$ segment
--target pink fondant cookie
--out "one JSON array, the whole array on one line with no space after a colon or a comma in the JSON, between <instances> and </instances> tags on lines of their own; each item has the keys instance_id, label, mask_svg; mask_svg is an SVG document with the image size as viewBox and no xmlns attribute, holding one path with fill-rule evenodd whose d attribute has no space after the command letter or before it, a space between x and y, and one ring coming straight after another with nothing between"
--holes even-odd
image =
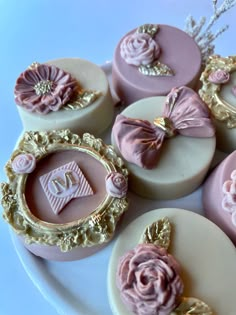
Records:
<instances>
[{"instance_id":1,"label":"pink fondant cookie","mask_svg":"<svg viewBox=\"0 0 236 315\"><path fill-rule=\"evenodd\" d=\"M171 26L163 25L145 24L133 30L124 36L117 45L113 61L112 73L113 85L116 92L123 102L128 105L140 99L152 96L160 96L167 95L173 87L185 85L194 88L199 78L202 60L200 51L195 41L188 34L181 30Z\"/></svg>"},{"instance_id":2,"label":"pink fondant cookie","mask_svg":"<svg viewBox=\"0 0 236 315\"><path fill-rule=\"evenodd\" d=\"M197 93L187 87L181 87L172 90L167 97L153 97L144 99L134 103L129 106L117 117L112 130L112 141L117 151L126 160L128 168L130 172L130 188L138 194L144 197L155 199L175 199L190 193L200 185L204 178L208 170L215 151L215 143L214 128L211 122L207 106L201 100Z\"/></svg>"},{"instance_id":3,"label":"pink fondant cookie","mask_svg":"<svg viewBox=\"0 0 236 315\"><path fill-rule=\"evenodd\" d=\"M113 118L114 108L107 78L102 69L96 65L88 61L76 58L64 58L50 61L44 64L34 63L17 78L14 92L16 104L23 124L24 130L43 130L43 131L68 128L73 132L81 134L85 132L89 132L95 135L101 134L110 124Z\"/></svg>"},{"instance_id":4,"label":"pink fondant cookie","mask_svg":"<svg viewBox=\"0 0 236 315\"><path fill-rule=\"evenodd\" d=\"M233 315L236 308L235 294L236 284L236 267L235 263L236 253L234 246L227 236L214 224L202 216L186 210L165 208L150 211L139 217L122 231L113 247L108 270L108 294L111 310L114 315L161 315L194 314L214 315L227 314Z\"/></svg>"},{"instance_id":5,"label":"pink fondant cookie","mask_svg":"<svg viewBox=\"0 0 236 315\"><path fill-rule=\"evenodd\" d=\"M221 162L209 176L206 181L203 188L203 203L205 215L222 229L236 245L236 151L233 152Z\"/></svg>"},{"instance_id":6,"label":"pink fondant cookie","mask_svg":"<svg viewBox=\"0 0 236 315\"><path fill-rule=\"evenodd\" d=\"M66 130L46 132L26 132L6 166L6 171L10 182L2 184L2 203L4 210L4 218L21 238L27 248L33 253L44 258L54 260L71 260L78 259L88 256L100 249L112 238L115 231L116 225L127 208L126 194L128 186L127 178L128 174L121 159L117 156L112 147L104 144L101 139L97 139L89 134L85 134L81 137Z\"/></svg>"}]
</instances>

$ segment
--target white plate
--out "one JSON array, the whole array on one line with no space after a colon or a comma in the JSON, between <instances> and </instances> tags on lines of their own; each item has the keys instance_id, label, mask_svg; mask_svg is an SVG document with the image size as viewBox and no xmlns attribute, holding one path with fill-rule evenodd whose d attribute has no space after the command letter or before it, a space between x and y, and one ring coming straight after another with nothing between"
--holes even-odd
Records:
<instances>
[{"instance_id":1,"label":"white plate","mask_svg":"<svg viewBox=\"0 0 236 315\"><path fill-rule=\"evenodd\" d=\"M17 253L24 268L31 280L41 293L56 310L59 314L68 315L80 314L83 315L99 315L104 314L109 315L111 312L107 296L107 274L109 259L115 239L111 242L101 251L92 256L79 261L69 262L52 262L41 259L33 255L25 249L13 232L11 232L11 237ZM178 200L166 201L147 200L137 196L133 193L129 193L130 205L122 223L116 234L138 216L150 210L160 208L171 207L187 209L196 213L203 214L201 200L201 189L199 189L191 194ZM102 66L110 81L111 69L111 63L107 63ZM221 160L226 154L219 155L219 152L215 161ZM108 134L104 136L105 141L110 142ZM118 100L114 94L115 101Z\"/></svg>"}]
</instances>

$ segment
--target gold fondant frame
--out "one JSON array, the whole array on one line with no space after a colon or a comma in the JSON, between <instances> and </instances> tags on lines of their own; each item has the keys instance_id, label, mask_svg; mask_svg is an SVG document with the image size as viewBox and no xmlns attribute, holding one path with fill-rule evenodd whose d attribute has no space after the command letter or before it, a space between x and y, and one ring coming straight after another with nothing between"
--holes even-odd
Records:
<instances>
[{"instance_id":1,"label":"gold fondant frame","mask_svg":"<svg viewBox=\"0 0 236 315\"><path fill-rule=\"evenodd\" d=\"M200 79L202 82L202 86L199 91L199 95L208 106L212 114L215 119L225 123L228 128L236 128L236 107L231 105L224 100L221 99L219 94L222 86L221 84L216 84L212 83L208 80L210 73L219 69L224 70L230 73L236 71L236 56L230 56L225 58L218 55L210 56L206 64L206 67L202 74Z\"/></svg>"},{"instance_id":2,"label":"gold fondant frame","mask_svg":"<svg viewBox=\"0 0 236 315\"><path fill-rule=\"evenodd\" d=\"M18 174L13 171L11 164L14 158L18 155L24 153L30 153L34 155L37 161L54 152L64 150L76 150L87 153L99 161L104 166L108 173L113 171L121 173L128 181L128 172L124 165L123 160L117 155L112 146L104 144L102 140L86 133L81 137L72 133L68 130L64 130L45 132L26 132L23 136L6 165L6 172L10 183L2 183L1 187L2 193L2 205L4 209L3 216L17 234L22 235L28 244L35 243L39 244L59 246L61 250L65 252L71 250L77 246L88 247L101 244L110 240L114 233L116 225L123 213L127 210L128 204L126 197L118 199L107 194L100 205L87 217L65 224L60 224L48 223L37 218L32 214L26 202L24 192L28 174Z\"/></svg>"}]
</instances>

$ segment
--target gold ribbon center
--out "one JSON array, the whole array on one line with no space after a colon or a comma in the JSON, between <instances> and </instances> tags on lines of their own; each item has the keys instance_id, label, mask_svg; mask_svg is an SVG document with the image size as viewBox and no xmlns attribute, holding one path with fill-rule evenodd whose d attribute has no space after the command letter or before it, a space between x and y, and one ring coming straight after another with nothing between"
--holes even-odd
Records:
<instances>
[{"instance_id":1,"label":"gold ribbon center","mask_svg":"<svg viewBox=\"0 0 236 315\"><path fill-rule=\"evenodd\" d=\"M172 137L176 134L175 133L174 127L172 122L169 118L165 117L158 117L154 119L154 125L159 128L165 132L166 137Z\"/></svg>"}]
</instances>

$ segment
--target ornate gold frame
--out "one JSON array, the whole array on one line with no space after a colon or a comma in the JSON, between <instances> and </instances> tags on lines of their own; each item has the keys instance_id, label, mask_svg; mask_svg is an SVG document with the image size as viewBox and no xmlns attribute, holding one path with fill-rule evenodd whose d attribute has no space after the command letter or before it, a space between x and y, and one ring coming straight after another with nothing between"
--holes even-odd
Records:
<instances>
[{"instance_id":1,"label":"ornate gold frame","mask_svg":"<svg viewBox=\"0 0 236 315\"><path fill-rule=\"evenodd\" d=\"M113 171L121 173L128 181L128 171L125 167L122 159L118 157L112 146L105 145L101 139L97 139L86 132L82 137L72 133L68 130L64 130L45 132L26 132L6 165L6 173L10 183L2 183L1 187L2 193L2 205L4 209L3 217L13 228L16 233L24 236L25 240L28 244L35 243L46 245L55 245L60 247L61 251L68 251L78 246L87 247L101 244L110 240L114 233L116 225L118 221L127 208L128 204L126 197L118 199L107 194L100 205L87 217L65 224L58 224L50 223L40 220L33 215L27 205L24 193L28 174L16 174L13 170L11 164L14 158L21 153L30 153L34 155L37 161L54 152L62 150L76 150L87 153L99 161L104 166L108 173Z\"/></svg>"},{"instance_id":2,"label":"ornate gold frame","mask_svg":"<svg viewBox=\"0 0 236 315\"><path fill-rule=\"evenodd\" d=\"M221 89L221 85L212 83L208 80L210 73L219 69L224 70L230 73L236 71L236 56L230 56L225 58L218 55L213 55L207 60L206 67L202 74L200 79L202 82L202 86L199 92L200 97L203 99L208 106L214 118L220 121L225 123L228 128L236 128L236 108L220 98L219 93Z\"/></svg>"}]
</instances>

